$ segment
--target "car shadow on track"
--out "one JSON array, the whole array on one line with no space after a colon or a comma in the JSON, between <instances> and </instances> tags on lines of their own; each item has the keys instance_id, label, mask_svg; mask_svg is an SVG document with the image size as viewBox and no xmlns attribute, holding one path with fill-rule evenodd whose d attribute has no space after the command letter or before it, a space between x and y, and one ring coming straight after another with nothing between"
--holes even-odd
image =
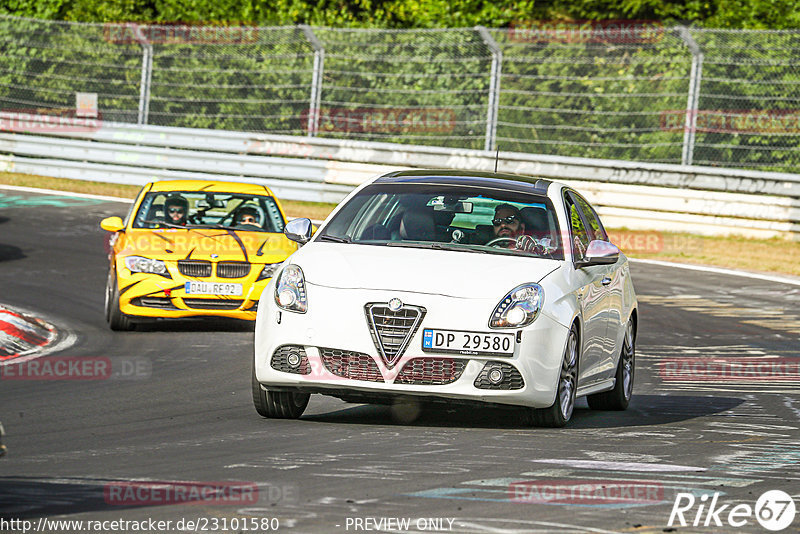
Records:
<instances>
[{"instance_id":1,"label":"car shadow on track","mask_svg":"<svg viewBox=\"0 0 800 534\"><path fill-rule=\"evenodd\" d=\"M233 319L215 319L175 319L159 320L148 322L137 323L134 333L145 332L253 332L256 324L252 321Z\"/></svg>"},{"instance_id":2,"label":"car shadow on track","mask_svg":"<svg viewBox=\"0 0 800 534\"><path fill-rule=\"evenodd\" d=\"M489 428L528 428L527 414L521 409L480 406L456 405L449 407L438 405L422 406L418 413L412 409L381 405L352 405L339 410L322 414L304 415L302 419L308 421L368 425L403 424L415 426L440 427ZM597 411L589 409L585 399L579 399L571 420L566 428L587 429L598 428L645 427L680 422L724 412L742 404L744 399L729 397L635 395L627 411Z\"/></svg>"},{"instance_id":3,"label":"car shadow on track","mask_svg":"<svg viewBox=\"0 0 800 534\"><path fill-rule=\"evenodd\" d=\"M144 507L199 505L203 506L228 505L239 503L251 504L258 499L258 488L254 482L202 482L159 480L104 479L73 477L39 477L9 476L0 478L0 519L25 519L93 512L112 513L117 520L121 512ZM48 532L47 525L38 532Z\"/></svg>"},{"instance_id":4,"label":"car shadow on track","mask_svg":"<svg viewBox=\"0 0 800 534\"><path fill-rule=\"evenodd\" d=\"M80 478L20 477L0 477L0 519L25 519L56 515L75 514L96 511L113 511L117 512L135 507L108 504L104 495L105 481L89 480ZM4 459L4 461L13 461L13 457Z\"/></svg>"},{"instance_id":5,"label":"car shadow on track","mask_svg":"<svg viewBox=\"0 0 800 534\"><path fill-rule=\"evenodd\" d=\"M24 259L26 256L20 248L12 245L8 245L0 243L0 262L7 261L15 260Z\"/></svg>"}]
</instances>

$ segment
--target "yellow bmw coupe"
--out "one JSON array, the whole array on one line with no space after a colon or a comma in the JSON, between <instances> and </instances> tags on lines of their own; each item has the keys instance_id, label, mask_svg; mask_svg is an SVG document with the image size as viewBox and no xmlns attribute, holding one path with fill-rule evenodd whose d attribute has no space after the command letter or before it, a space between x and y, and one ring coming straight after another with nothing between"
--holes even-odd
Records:
<instances>
[{"instance_id":1,"label":"yellow bmw coupe","mask_svg":"<svg viewBox=\"0 0 800 534\"><path fill-rule=\"evenodd\" d=\"M106 320L112 330L131 330L137 322L155 318L175 318L209 316L255 320L259 297L279 264L297 249L297 244L284 237L285 216L278 201L267 187L253 184L187 180L154 182L145 185L134 202L126 220L116 217L105 218L101 223L102 228L111 232L109 257L110 266L106 289L105 308Z\"/></svg>"}]
</instances>

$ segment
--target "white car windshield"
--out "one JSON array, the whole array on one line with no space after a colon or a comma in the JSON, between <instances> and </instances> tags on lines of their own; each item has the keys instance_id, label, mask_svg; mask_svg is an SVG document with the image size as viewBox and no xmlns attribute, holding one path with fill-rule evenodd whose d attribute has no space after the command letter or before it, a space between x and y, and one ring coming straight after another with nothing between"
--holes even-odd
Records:
<instances>
[{"instance_id":1,"label":"white car windshield","mask_svg":"<svg viewBox=\"0 0 800 534\"><path fill-rule=\"evenodd\" d=\"M140 205L133 222L133 228L221 228L245 231L274 232L282 232L285 224L274 198L268 196L231 193L209 192L189 192L172 191L168 192L152 192L147 194Z\"/></svg>"},{"instance_id":2,"label":"white car windshield","mask_svg":"<svg viewBox=\"0 0 800 534\"><path fill-rule=\"evenodd\" d=\"M317 239L323 241L454 250L499 254L529 255L556 259L564 259L557 220L551 201L545 196L467 186L427 184L374 184L365 188L347 202L336 214Z\"/></svg>"}]
</instances>

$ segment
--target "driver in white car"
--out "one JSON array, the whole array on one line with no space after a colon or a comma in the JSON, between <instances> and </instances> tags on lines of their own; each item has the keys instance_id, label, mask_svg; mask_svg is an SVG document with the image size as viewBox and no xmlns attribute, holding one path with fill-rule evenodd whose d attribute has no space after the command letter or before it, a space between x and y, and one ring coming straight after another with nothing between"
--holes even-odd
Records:
<instances>
[{"instance_id":1,"label":"driver in white car","mask_svg":"<svg viewBox=\"0 0 800 534\"><path fill-rule=\"evenodd\" d=\"M537 244L533 238L526 234L526 226L519 209L511 204L500 204L495 209L495 214L492 221L495 238L509 238L507 248L512 249L530 251L536 251Z\"/></svg>"},{"instance_id":2,"label":"driver in white car","mask_svg":"<svg viewBox=\"0 0 800 534\"><path fill-rule=\"evenodd\" d=\"M512 205L508 204L501 204L496 207L494 219L492 220L495 237L504 237L516 240L517 237L523 235L525 231L525 225L522 219L519 209Z\"/></svg>"}]
</instances>

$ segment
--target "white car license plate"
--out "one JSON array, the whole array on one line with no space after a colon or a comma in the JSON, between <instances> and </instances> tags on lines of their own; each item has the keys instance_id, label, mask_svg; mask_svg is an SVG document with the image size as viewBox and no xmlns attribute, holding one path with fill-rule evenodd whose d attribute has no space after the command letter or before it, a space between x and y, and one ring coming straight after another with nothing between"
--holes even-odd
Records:
<instances>
[{"instance_id":1,"label":"white car license plate","mask_svg":"<svg viewBox=\"0 0 800 534\"><path fill-rule=\"evenodd\" d=\"M478 354L489 354L501 356L512 356L515 348L515 333L486 333L462 331L430 329L423 329L423 337L422 350L428 352L441 352L473 355Z\"/></svg>"},{"instance_id":2,"label":"white car license plate","mask_svg":"<svg viewBox=\"0 0 800 534\"><path fill-rule=\"evenodd\" d=\"M233 296L241 296L243 293L243 285L239 283L223 283L201 282L189 281L185 283L185 291L187 294L198 295Z\"/></svg>"}]
</instances>

